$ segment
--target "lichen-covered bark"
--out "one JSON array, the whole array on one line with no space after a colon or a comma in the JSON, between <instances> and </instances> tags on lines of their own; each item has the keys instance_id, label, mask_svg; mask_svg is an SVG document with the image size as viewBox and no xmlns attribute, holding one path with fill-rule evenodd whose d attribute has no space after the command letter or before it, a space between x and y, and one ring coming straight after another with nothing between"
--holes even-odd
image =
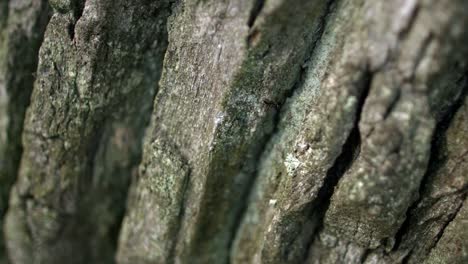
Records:
<instances>
[{"instance_id":1,"label":"lichen-covered bark","mask_svg":"<svg viewBox=\"0 0 468 264\"><path fill-rule=\"evenodd\" d=\"M460 97L465 86L462 81L466 73L466 62L467 50L464 44L468 36L467 32L461 29L466 23L465 2L443 1L406 1L404 5L394 5L390 3L376 5L369 3L364 6L365 13L373 18L382 17L386 14L393 18L386 23L381 20L369 24L370 46L386 53L383 63L373 74L370 90L361 114L359 125L361 143L358 156L343 176L334 191L324 219L324 226L311 248L310 263L334 263L338 262L357 263L391 263L411 260L411 263L419 263L428 256L426 251L410 240L421 239L422 233L426 236L422 243L430 243L433 239L428 226L417 231L417 235L403 236L401 229L409 208L417 198L422 178L426 171L431 153L431 143L434 136L436 123L443 119L449 109ZM410 230L414 230L424 214L438 214L438 209L432 208L428 213L413 211L417 220L409 221ZM394 20L399 16L411 17L410 23L395 31L390 30L405 19ZM453 209L445 208L439 214L442 222L453 213ZM406 246L406 251L391 252L395 247L395 238L400 239L398 243ZM415 258L404 259L414 249ZM449 177L448 172L442 172L444 177ZM461 147L466 150L466 142ZM461 136L456 140L464 140Z\"/></svg>"},{"instance_id":2,"label":"lichen-covered bark","mask_svg":"<svg viewBox=\"0 0 468 264\"><path fill-rule=\"evenodd\" d=\"M406 211L415 199L429 159L431 142L435 124L460 96L464 86L459 83L466 72L466 49L464 43L468 34L461 29L466 22L461 2L445 1L407 1L403 3L372 1L361 4L342 1L329 17L326 29L311 60L310 73L283 113L282 125L260 165L258 179L233 251L233 261L239 263L297 263L303 257L315 227L322 224L322 210L326 210L320 243L326 243L331 249L314 244L308 261L316 263L360 263L367 249L383 248L389 250L393 247L394 237L405 219ZM341 173L346 171L334 190L334 183ZM326 208L328 197L333 191L330 207ZM353 153L353 146L358 148L358 153ZM351 131L357 119L359 124ZM353 162L348 169L346 162ZM333 56L327 54L331 48ZM328 73L322 73L324 66Z\"/></svg>"},{"instance_id":3,"label":"lichen-covered bark","mask_svg":"<svg viewBox=\"0 0 468 264\"><path fill-rule=\"evenodd\" d=\"M26 107L28 106L38 59L38 51L43 38L43 34L49 17L49 9L46 0L3 0L0 4L0 233L3 234L3 219L8 206L8 196L12 185L15 181L22 150L21 145L21 135ZM0 238L0 264L5 260L3 235Z\"/></svg>"},{"instance_id":4,"label":"lichen-covered bark","mask_svg":"<svg viewBox=\"0 0 468 264\"><path fill-rule=\"evenodd\" d=\"M328 173L338 157L353 127L360 102L365 95L368 79L366 65L360 64L363 53L361 43L350 41L361 37L359 32L351 32L353 28L360 29L360 25L352 23L358 19L354 5L345 3L332 7L323 33L306 68L304 80L281 113L281 118L278 131L272 140L259 166L258 177L245 215L234 246L232 257L233 263L298 263L304 257L308 242L318 221L311 217L320 204L314 202L321 195L321 190Z\"/></svg>"},{"instance_id":5,"label":"lichen-covered bark","mask_svg":"<svg viewBox=\"0 0 468 264\"><path fill-rule=\"evenodd\" d=\"M468 202L465 194L465 199L463 203L456 213L456 217L450 222L448 223L442 234L439 235L436 245L431 251L424 263L432 264L453 263L461 264L463 263L467 263L468 259L468 243L466 238L468 237Z\"/></svg>"},{"instance_id":6,"label":"lichen-covered bark","mask_svg":"<svg viewBox=\"0 0 468 264\"><path fill-rule=\"evenodd\" d=\"M466 220L467 215L465 207L467 202L466 198L468 182L468 96L464 101L453 117L449 117L449 121L440 123L433 145L433 155L427 171L427 176L422 186L421 197L411 210L406 223L407 228L402 230L401 242L396 253L406 255L406 263L421 263L430 252L434 251L436 247L446 247L446 249L436 249L441 253L435 253L427 261L431 263L433 258L451 258L451 260L441 261L437 263L465 263L468 259L468 248ZM445 230L451 221L460 232L445 235ZM442 236L449 237L441 240ZM448 245L437 245L443 243Z\"/></svg>"},{"instance_id":7,"label":"lichen-covered bark","mask_svg":"<svg viewBox=\"0 0 468 264\"><path fill-rule=\"evenodd\" d=\"M396 244L391 250L385 251L380 248L372 250L360 245L354 240L337 239L329 234L323 233L316 239L310 252L309 263L424 263L465 263L468 255L467 251L466 234L463 220L454 220L463 218L462 207L466 200L467 173L465 164L468 140L467 135L467 105L466 100L461 100L455 104L446 118L440 122L435 133L432 145L432 153L426 175L421 187L421 197L410 208L405 222L398 232L396 238ZM446 239L443 246L438 246L445 231L450 224L459 230L456 234L446 235L451 237ZM443 247L433 254L435 247Z\"/></svg>"},{"instance_id":8,"label":"lichen-covered bark","mask_svg":"<svg viewBox=\"0 0 468 264\"><path fill-rule=\"evenodd\" d=\"M26 115L23 137L24 150L18 180L13 189L6 219L6 236L10 258L13 263L106 263L112 261L119 224L125 205L125 195L133 168L138 162L143 129L149 118L165 49L167 45L166 20L170 12L171 1L140 2L93 0L82 1L50 0L54 12L46 31L44 42L40 50L38 71L30 106Z\"/></svg>"},{"instance_id":9,"label":"lichen-covered bark","mask_svg":"<svg viewBox=\"0 0 468 264\"><path fill-rule=\"evenodd\" d=\"M463 42L467 40L468 34L459 30L466 22L464 13L456 10L461 7L438 0L436 4L429 1L409 1L400 7L389 4L375 7L369 7L368 12L375 18L382 12L389 14L395 14L389 24L380 23L378 27L370 27L371 33L378 38L373 46L388 52L387 57L379 70L375 71L368 98L362 112L359 125L361 142L359 157L340 181L333 195L330 207L325 218L325 228L331 232L355 241L364 246L375 248L385 243L391 247L393 237L404 220L406 211L416 196L430 156L430 149L435 123L443 114L444 110L459 97L463 87L456 82L465 75L466 67L464 59L468 53ZM396 38L389 34L389 29L395 27L394 16L408 14L414 17L411 24L395 32ZM398 47L390 47L382 41L392 44L392 36L398 43Z\"/></svg>"},{"instance_id":10,"label":"lichen-covered bark","mask_svg":"<svg viewBox=\"0 0 468 264\"><path fill-rule=\"evenodd\" d=\"M318 36L317 32L328 1L266 1L262 7L262 2L248 1L227 1L185 1L181 3L171 20L169 31L169 45L166 57L160 92L156 99L152 125L145 143L148 147L140 171L140 179L130 200L130 210L125 220L120 243L119 262L124 263L144 262L153 263L224 263L228 260L229 247L248 185L255 170L255 162L268 136L273 130L278 108L294 88L300 76L301 68ZM173 147L161 149L160 144Z\"/></svg>"}]
</instances>

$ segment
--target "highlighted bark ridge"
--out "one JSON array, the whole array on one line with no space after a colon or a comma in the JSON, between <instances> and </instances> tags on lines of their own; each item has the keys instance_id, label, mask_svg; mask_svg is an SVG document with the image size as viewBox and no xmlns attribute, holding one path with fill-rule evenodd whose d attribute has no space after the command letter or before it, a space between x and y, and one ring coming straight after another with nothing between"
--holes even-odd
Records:
<instances>
[{"instance_id":1,"label":"highlighted bark ridge","mask_svg":"<svg viewBox=\"0 0 468 264\"><path fill-rule=\"evenodd\" d=\"M24 148L18 180L14 187L6 220L6 235L10 257L13 263L64 263L105 263L112 262L117 237L114 233L118 230L125 206L126 192L133 167L139 163L141 139L144 128L148 121L161 69L162 60L167 44L166 21L170 11L171 1L141 2L90 0L89 1L50 1L54 12L47 29L40 53L36 80L30 106L25 121L23 137Z\"/></svg>"},{"instance_id":2,"label":"highlighted bark ridge","mask_svg":"<svg viewBox=\"0 0 468 264\"><path fill-rule=\"evenodd\" d=\"M342 177L331 199L331 203L325 218L325 230L354 241L361 245L372 249L381 246L391 249L393 245L393 239L404 220L407 210L417 196L420 184L427 167L431 151L431 144L436 124L450 105L456 102L465 87L456 82L465 75L466 69L458 56L465 56L468 50L460 44L468 35L454 30L466 21L457 18L462 13L454 8L442 10L443 3L432 4L415 2L413 8L419 10L409 25L405 25L403 33L393 22L386 27L370 29L374 36L382 35L378 41L388 38L395 38L400 47L389 47L387 58L374 74L369 94L363 109L359 126L361 133L361 143L359 155L350 168ZM370 6L366 11L377 15L383 10L388 13L392 12L396 15L406 15L407 10L389 5L383 5L380 9ZM395 28L395 37L389 36L389 28ZM447 50L457 50L452 54L448 54ZM371 42L372 46L379 46L379 41L375 44ZM448 74L443 73L445 69L450 69Z\"/></svg>"},{"instance_id":3,"label":"highlighted bark ridge","mask_svg":"<svg viewBox=\"0 0 468 264\"><path fill-rule=\"evenodd\" d=\"M21 135L25 113L28 105L35 77L34 73L37 66L38 52L49 16L49 9L46 0L11 0L0 3L0 233L3 234L3 219L8 206L8 197L11 187L15 181L22 152ZM0 263L4 262L4 243L2 234L0 241Z\"/></svg>"},{"instance_id":4,"label":"highlighted bark ridge","mask_svg":"<svg viewBox=\"0 0 468 264\"><path fill-rule=\"evenodd\" d=\"M134 248L132 253L125 248L134 244L129 235L140 220L128 216L124 222L124 232L121 238L122 252L119 257L122 263L131 263L131 253L143 259L146 254L148 262L171 263L172 259L166 257L165 249L172 248L175 262L188 263L224 263L228 261L229 248L245 198L255 170L255 163L275 125L277 112L295 86L308 53L318 35L316 34L326 7L326 1L286 1L266 2L261 10L253 10L258 8L258 2L247 1L183 1L174 13L169 28L169 45L164 64L164 71L161 81L161 90L155 101L152 126L148 132L147 144L158 138L171 141L187 160L190 171L186 190L177 197L177 203L171 203L168 211L155 204L153 214L142 214L148 206L130 208L130 215L143 215L145 220L159 214L163 223L151 232L140 232L139 248ZM159 176L169 183L177 182L177 187L187 180L185 171L180 171L178 176L171 173ZM146 248L144 242L152 239L155 249L162 249L154 259L145 253L152 248ZM147 188L144 179L137 183L137 194ZM167 196L165 189L158 189L152 194L156 197ZM151 167L158 167L163 160L153 159ZM172 225L180 221L180 228L170 229L165 223ZM162 239L167 236L177 238L177 242ZM180 215L172 214L182 206ZM170 236L165 230L173 230ZM151 177L145 174L140 177Z\"/></svg>"},{"instance_id":5,"label":"highlighted bark ridge","mask_svg":"<svg viewBox=\"0 0 468 264\"><path fill-rule=\"evenodd\" d=\"M297 263L304 259L308 250L310 263L363 263L370 252L376 251L368 260L387 259L386 254L393 249L395 238L405 219L406 212L415 200L428 163L435 126L459 99L465 86L462 81L466 73L466 48L461 44L468 37L461 29L464 19L461 11L455 6L441 8L450 3L415 1L407 1L404 6L381 2L349 3L339 0L327 20L323 34L315 48L303 83L286 108L279 131L275 135L259 166L258 177L232 253L234 263ZM409 253L399 249L392 256L397 262ZM446 53L454 49L453 55Z\"/></svg>"}]
</instances>

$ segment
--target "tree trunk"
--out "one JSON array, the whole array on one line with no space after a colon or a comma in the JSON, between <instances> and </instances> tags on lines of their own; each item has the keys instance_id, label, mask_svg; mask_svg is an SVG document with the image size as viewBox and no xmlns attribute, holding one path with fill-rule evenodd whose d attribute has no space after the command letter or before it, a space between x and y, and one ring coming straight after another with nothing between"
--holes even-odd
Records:
<instances>
[{"instance_id":1,"label":"tree trunk","mask_svg":"<svg viewBox=\"0 0 468 264\"><path fill-rule=\"evenodd\" d=\"M217 0L159 0L155 1L93 0L1 0L0 15L0 206L4 237L0 245L0 263L24 264L33 263L239 263L466 263L468 259L468 102L467 95L468 61L468 2L461 0Z\"/></svg>"}]
</instances>

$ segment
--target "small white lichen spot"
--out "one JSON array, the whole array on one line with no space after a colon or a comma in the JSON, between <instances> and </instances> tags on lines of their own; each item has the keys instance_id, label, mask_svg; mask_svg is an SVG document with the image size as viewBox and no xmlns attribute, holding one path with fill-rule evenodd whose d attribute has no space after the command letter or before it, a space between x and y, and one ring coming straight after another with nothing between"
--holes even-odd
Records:
<instances>
[{"instance_id":1,"label":"small white lichen spot","mask_svg":"<svg viewBox=\"0 0 468 264\"><path fill-rule=\"evenodd\" d=\"M224 114L223 112L219 112L215 117L214 123L216 127L217 126L224 120Z\"/></svg>"},{"instance_id":2,"label":"small white lichen spot","mask_svg":"<svg viewBox=\"0 0 468 264\"><path fill-rule=\"evenodd\" d=\"M350 110L357 102L357 100L355 96L349 96L345 104L345 110Z\"/></svg>"},{"instance_id":3,"label":"small white lichen spot","mask_svg":"<svg viewBox=\"0 0 468 264\"><path fill-rule=\"evenodd\" d=\"M365 200L367 196L367 192L363 182L361 181L357 181L352 187L349 194L349 200L354 201L359 201L361 202Z\"/></svg>"},{"instance_id":4,"label":"small white lichen spot","mask_svg":"<svg viewBox=\"0 0 468 264\"><path fill-rule=\"evenodd\" d=\"M320 235L320 239L323 244L328 246L331 247L336 245L337 239L336 237L326 232L322 232Z\"/></svg>"},{"instance_id":5,"label":"small white lichen spot","mask_svg":"<svg viewBox=\"0 0 468 264\"><path fill-rule=\"evenodd\" d=\"M70 149L71 145L72 144L68 141L65 141L64 143L64 147L66 150Z\"/></svg>"},{"instance_id":6,"label":"small white lichen spot","mask_svg":"<svg viewBox=\"0 0 468 264\"><path fill-rule=\"evenodd\" d=\"M269 203L270 206L274 206L276 204L277 200L275 199L271 199L270 198Z\"/></svg>"},{"instance_id":7,"label":"small white lichen spot","mask_svg":"<svg viewBox=\"0 0 468 264\"><path fill-rule=\"evenodd\" d=\"M368 210L369 214L374 215L375 215L375 216L380 214L382 211L382 207L378 205L372 205L374 206L370 206Z\"/></svg>"},{"instance_id":8,"label":"small white lichen spot","mask_svg":"<svg viewBox=\"0 0 468 264\"><path fill-rule=\"evenodd\" d=\"M300 166L301 162L295 157L291 154L288 154L284 162L284 164L286 168L289 175L292 176L295 170Z\"/></svg>"},{"instance_id":9,"label":"small white lichen spot","mask_svg":"<svg viewBox=\"0 0 468 264\"><path fill-rule=\"evenodd\" d=\"M70 78L72 78L76 77L76 72L72 70L73 71L69 71L68 74Z\"/></svg>"}]
</instances>

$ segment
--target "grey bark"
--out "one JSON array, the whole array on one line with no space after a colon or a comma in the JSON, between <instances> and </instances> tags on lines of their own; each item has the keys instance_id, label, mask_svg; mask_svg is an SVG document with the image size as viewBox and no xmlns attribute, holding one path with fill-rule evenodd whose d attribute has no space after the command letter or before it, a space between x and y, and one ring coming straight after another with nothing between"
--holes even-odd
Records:
<instances>
[{"instance_id":1,"label":"grey bark","mask_svg":"<svg viewBox=\"0 0 468 264\"><path fill-rule=\"evenodd\" d=\"M0 4L0 232L3 234L3 219L8 206L8 196L12 185L15 181L22 150L21 137L25 112L30 100L38 58L38 51L43 38L43 34L49 17L49 9L46 0L3 0ZM0 239L0 263L5 263L4 241L2 235Z\"/></svg>"},{"instance_id":2,"label":"grey bark","mask_svg":"<svg viewBox=\"0 0 468 264\"><path fill-rule=\"evenodd\" d=\"M12 3L27 3L13 0L0 3L0 75L0 128L8 133L0 137L3 209L13 181L4 231L10 263L452 263L468 262L468 205L466 199L468 180L468 103L467 99L468 47L468 2L461 0L355 0L160 0L156 1L98 0L49 0L53 12L38 55L37 51L49 13L44 1L30 1L15 12ZM11 32L21 27L24 40ZM38 63L36 79L28 75ZM22 96L3 96L22 90ZM17 56L29 58L24 64ZM24 118L32 88L31 102Z\"/></svg>"},{"instance_id":3,"label":"grey bark","mask_svg":"<svg viewBox=\"0 0 468 264\"><path fill-rule=\"evenodd\" d=\"M316 32L326 9L326 2L296 1L292 4L287 1L267 2L258 16L252 13L256 3L252 1L218 1L199 3L184 3L175 10L169 26L169 45L166 56L160 91L156 97L152 123L145 144L139 180L130 201L128 214L123 225L118 258L121 263L132 263L140 261L159 263L210 263L227 261L229 244L249 185L255 169L256 158L260 153L267 138L274 130L274 120L277 114L277 107L266 102L282 103L295 86L308 52L317 37ZM289 23L283 24L284 18L288 18ZM156 226L154 232L147 232Z\"/></svg>"},{"instance_id":4,"label":"grey bark","mask_svg":"<svg viewBox=\"0 0 468 264\"><path fill-rule=\"evenodd\" d=\"M105 263L112 262L116 236L114 229L118 229L125 206L125 196L132 169L138 163L143 129L148 121L166 46L166 19L169 13L170 1L135 3L124 1L81 1L50 1L54 13L48 25L39 55L38 75L25 121L23 135L23 153L18 178L11 195L9 210L6 217L5 232L9 256L13 263Z\"/></svg>"}]
</instances>

